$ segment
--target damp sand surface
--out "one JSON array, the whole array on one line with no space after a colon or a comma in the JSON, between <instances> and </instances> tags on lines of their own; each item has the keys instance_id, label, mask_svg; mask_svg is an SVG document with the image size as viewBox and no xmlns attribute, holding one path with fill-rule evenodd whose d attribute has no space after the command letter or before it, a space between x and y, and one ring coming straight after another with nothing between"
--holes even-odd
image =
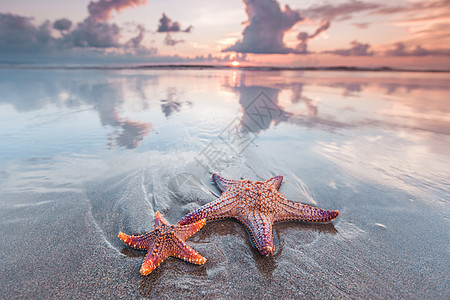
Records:
<instances>
[{"instance_id":1,"label":"damp sand surface","mask_svg":"<svg viewBox=\"0 0 450 300\"><path fill-rule=\"evenodd\" d=\"M0 208L1 298L174 298L185 297L226 298L302 298L313 299L336 298L370 298L449 299L450 237L449 215L450 173L450 73L213 70L72 69L2 68L0 72ZM279 174L285 177L280 190L287 198L326 209L340 210L339 218L328 224L277 223L274 227L275 256L264 257L254 248L244 227L234 220L212 221L187 240L188 244L208 259L201 267L170 257L147 277L138 273L146 252L128 248L116 237L119 231L137 235L152 230L156 210L160 211L170 223L175 223L189 211L215 199L221 193L211 182L211 171L232 179L264 180Z\"/></svg>"}]
</instances>

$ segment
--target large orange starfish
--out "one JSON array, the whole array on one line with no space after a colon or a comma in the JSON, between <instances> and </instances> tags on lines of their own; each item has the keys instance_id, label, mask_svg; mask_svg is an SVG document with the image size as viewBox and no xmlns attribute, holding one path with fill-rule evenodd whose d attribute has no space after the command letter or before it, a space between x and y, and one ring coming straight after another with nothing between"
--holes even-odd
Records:
<instances>
[{"instance_id":1,"label":"large orange starfish","mask_svg":"<svg viewBox=\"0 0 450 300\"><path fill-rule=\"evenodd\" d=\"M185 240L203 227L206 221L202 219L188 225L169 225L168 223L159 212L156 212L154 230L146 234L137 236L131 236L120 232L118 236L124 243L131 247L138 249L144 249L148 251L140 270L141 275L147 275L163 262L168 256L174 256L189 262L200 265L205 263L207 260L185 243Z\"/></svg>"},{"instance_id":2,"label":"large orange starfish","mask_svg":"<svg viewBox=\"0 0 450 300\"><path fill-rule=\"evenodd\" d=\"M282 195L278 190L283 180L283 176L277 176L265 181L235 180L230 180L223 178L216 174L213 174L213 179L218 187L223 193L218 199L194 210L181 219L177 224L182 225L193 223L201 219L210 220L224 218L235 218L245 225L249 232L254 243L262 255L273 255L275 250L273 242L272 227L274 222L288 220L297 220L305 222L325 222L330 221L340 215L337 210L333 211L325 210L289 200Z\"/></svg>"}]
</instances>

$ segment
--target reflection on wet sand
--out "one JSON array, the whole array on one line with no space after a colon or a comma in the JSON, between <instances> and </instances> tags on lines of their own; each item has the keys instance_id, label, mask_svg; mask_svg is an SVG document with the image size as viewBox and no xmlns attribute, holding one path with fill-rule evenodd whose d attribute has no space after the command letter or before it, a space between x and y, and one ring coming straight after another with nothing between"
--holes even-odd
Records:
<instances>
[{"instance_id":1,"label":"reflection on wet sand","mask_svg":"<svg viewBox=\"0 0 450 300\"><path fill-rule=\"evenodd\" d=\"M183 102L178 99L177 94L177 89L175 88L169 88L167 91L167 99L164 99L160 100L161 104L161 108L166 118L170 117L174 112L179 112L181 109L183 105L188 105L192 108L192 102L188 101Z\"/></svg>"},{"instance_id":2,"label":"reflection on wet sand","mask_svg":"<svg viewBox=\"0 0 450 300\"><path fill-rule=\"evenodd\" d=\"M120 115L121 108L127 101L124 88L125 87L108 82L106 83L93 83L82 86L80 94L73 90L68 90L67 92L70 98L78 99L91 105L98 112L102 126L111 126L114 130L109 134L108 141L108 146L111 150L115 146L131 149L136 148L139 144L149 133L154 127L152 123L135 121L125 118ZM141 106L145 107L147 102L145 94L142 88L142 80L136 80L135 84L140 97Z\"/></svg>"},{"instance_id":3,"label":"reflection on wet sand","mask_svg":"<svg viewBox=\"0 0 450 300\"><path fill-rule=\"evenodd\" d=\"M418 78L386 77L351 77L345 76L313 77L314 73L309 73L305 76L304 72L297 72L297 76L275 76L277 72L255 72L249 73L233 74L230 80L225 82L224 86L237 92L243 112L241 120L242 130L257 133L282 122L286 122L307 127L319 127L326 130L333 130L337 128L371 127L416 129L443 134L450 134L450 108L447 104L445 96L450 89L445 79ZM334 102L337 97L346 100L337 108L344 113L338 115L321 111L321 106ZM351 100L363 94L380 93L387 97L378 98L375 103L373 99L362 99L357 102ZM271 113L260 99L261 92L270 100L277 111ZM373 109L366 113L367 107L375 105L384 107L374 114ZM281 100L279 95L286 92L291 94L290 100L285 95ZM329 88L342 90L341 97ZM253 106L259 106L260 112L253 112ZM318 99L328 94L331 99ZM304 109L299 108L300 104L304 105ZM430 97L434 101L426 101ZM321 88L323 92L316 90Z\"/></svg>"},{"instance_id":4,"label":"reflection on wet sand","mask_svg":"<svg viewBox=\"0 0 450 300\"><path fill-rule=\"evenodd\" d=\"M323 129L330 130L337 128L354 127L354 124L348 124L337 121L331 116L327 116L323 117L319 115L319 109L317 103L312 99L303 94L304 83L293 82L289 84L271 85L262 85L262 82L256 82L260 85L247 85L246 74L240 75L241 83L234 83L232 89L239 94L239 102L242 108L243 112L241 119L241 132L250 132L257 134L269 128L273 123L274 127L280 123L285 122L307 127L321 126ZM291 93L290 104L295 104L296 109L291 109L286 101L282 104L279 98L280 92L288 91ZM304 105L305 109L297 109L300 104ZM255 83L254 79L247 81Z\"/></svg>"},{"instance_id":5,"label":"reflection on wet sand","mask_svg":"<svg viewBox=\"0 0 450 300\"><path fill-rule=\"evenodd\" d=\"M113 129L108 138L108 148L112 149L116 147L131 149L136 148L145 137L154 129L154 125L149 122L136 121L123 116L125 106L129 103L138 100L137 105L143 110L149 110L151 101L147 95L147 88L156 84L158 79L158 75L128 77L126 82L109 78L105 80L83 80L75 76L75 80L81 83L69 79L59 78L47 78L37 73L26 81L11 77L6 78L0 82L0 92L3 96L0 100L0 104L12 104L18 112L23 112L43 110L49 105L55 105L67 108L73 108L88 105L98 112L101 124L105 127L112 127ZM161 100L161 108L166 117L181 110L182 105L193 105L188 101L182 102L177 99L177 88L168 88L167 99ZM127 95L131 89L135 96L131 97ZM22 89L23 84L29 85L29 89ZM33 94L28 94L27 90L33 90Z\"/></svg>"},{"instance_id":6,"label":"reflection on wet sand","mask_svg":"<svg viewBox=\"0 0 450 300\"><path fill-rule=\"evenodd\" d=\"M325 130L333 130L339 128L371 127L400 128L428 131L447 135L450 134L450 108L447 104L446 96L450 88L444 75L432 74L374 73L361 73L359 77L352 73L327 72L317 73L312 72L260 71L256 72L233 70L223 72L224 77L219 77L225 90L232 90L237 94L242 110L241 131L256 133L269 129L271 124L275 125L285 122L307 127L318 127ZM11 103L18 112L23 112L43 109L49 104L72 108L88 104L97 111L103 126L110 126L114 129L109 138L109 147L117 146L131 149L136 147L155 128L151 122L136 121L120 115L127 113L125 106L131 104L142 110L151 109L150 105L155 97L149 89L158 85L167 75L163 72L126 71L128 76L126 82L110 78L103 80L81 80L76 74L75 79L53 78L46 78L38 73L24 80L11 76L3 78L0 87L1 94L0 103ZM171 116L186 106L192 107L194 102L179 100L179 89L188 89L196 84L197 78L193 77L183 87L166 87L166 97L160 97L160 107L165 117ZM380 95L377 99L360 99L361 95L367 96L371 94ZM22 89L23 84L30 86L30 89ZM336 100L342 100L340 105L335 106ZM330 104L337 107L333 110L329 109ZM27 90L34 90L33 94L27 94Z\"/></svg>"},{"instance_id":7,"label":"reflection on wet sand","mask_svg":"<svg viewBox=\"0 0 450 300\"><path fill-rule=\"evenodd\" d=\"M243 110L243 115L241 119L241 125L244 132L247 131L257 133L268 129L272 123L275 125L288 119L289 114L283 110L278 105L278 98L279 90L262 86L241 86L234 89L239 92L239 102Z\"/></svg>"},{"instance_id":8,"label":"reflection on wet sand","mask_svg":"<svg viewBox=\"0 0 450 300\"><path fill-rule=\"evenodd\" d=\"M115 128L114 132L110 134L109 139L109 145L108 143L110 149L114 148L114 139L118 146L130 149L136 148L140 143L149 133L153 129L153 125L150 123L134 122L130 120L125 119L124 121L120 121L118 126L114 126Z\"/></svg>"}]
</instances>

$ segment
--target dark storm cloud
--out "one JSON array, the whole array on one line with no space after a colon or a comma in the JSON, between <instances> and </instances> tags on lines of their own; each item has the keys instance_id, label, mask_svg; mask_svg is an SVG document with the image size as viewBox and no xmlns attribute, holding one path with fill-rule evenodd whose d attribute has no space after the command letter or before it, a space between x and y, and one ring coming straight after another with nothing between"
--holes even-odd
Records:
<instances>
[{"instance_id":1,"label":"dark storm cloud","mask_svg":"<svg viewBox=\"0 0 450 300\"><path fill-rule=\"evenodd\" d=\"M172 21L164 12L159 22L157 32L163 33L168 32L184 32L189 33L193 29L192 25L181 31L181 27L178 21Z\"/></svg>"},{"instance_id":2,"label":"dark storm cloud","mask_svg":"<svg viewBox=\"0 0 450 300\"><path fill-rule=\"evenodd\" d=\"M287 4L282 11L278 2L274 0L244 0L246 11L248 18L248 26L244 29L242 39L237 42L233 45L222 51L232 51L244 53L265 53L269 54L274 53L286 54L295 52L296 50L286 47L283 42L284 34L302 19L298 11L291 10Z\"/></svg>"},{"instance_id":3,"label":"dark storm cloud","mask_svg":"<svg viewBox=\"0 0 450 300\"><path fill-rule=\"evenodd\" d=\"M337 55L346 56L371 56L375 53L372 51L370 51L370 45L357 42L358 41L352 41L351 43L351 47L347 49L338 49L331 51L327 51L323 53L328 53Z\"/></svg>"}]
</instances>

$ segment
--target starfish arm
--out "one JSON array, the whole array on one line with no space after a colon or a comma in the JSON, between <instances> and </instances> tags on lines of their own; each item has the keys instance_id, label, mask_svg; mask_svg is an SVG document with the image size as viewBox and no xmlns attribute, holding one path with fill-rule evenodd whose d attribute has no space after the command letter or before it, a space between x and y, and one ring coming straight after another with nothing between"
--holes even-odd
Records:
<instances>
[{"instance_id":1,"label":"starfish arm","mask_svg":"<svg viewBox=\"0 0 450 300\"><path fill-rule=\"evenodd\" d=\"M147 275L150 273L158 266L168 257L170 256L169 248L168 250L167 247L163 247L168 243L166 242L161 244L159 243L155 243L152 248L150 248L146 256L140 269L140 273L143 275Z\"/></svg>"},{"instance_id":2,"label":"starfish arm","mask_svg":"<svg viewBox=\"0 0 450 300\"><path fill-rule=\"evenodd\" d=\"M278 190L279 189L283 180L283 176L282 175L278 175L278 176L273 177L267 180L266 181L266 182L271 184L275 186Z\"/></svg>"},{"instance_id":3,"label":"starfish arm","mask_svg":"<svg viewBox=\"0 0 450 300\"><path fill-rule=\"evenodd\" d=\"M275 215L274 221L294 220L298 220L304 222L326 222L330 221L334 219L339 215L339 211L335 210L330 211L296 202L289 200L284 197L279 197L279 206L277 211Z\"/></svg>"},{"instance_id":4,"label":"starfish arm","mask_svg":"<svg viewBox=\"0 0 450 300\"><path fill-rule=\"evenodd\" d=\"M160 227L162 225L168 225L168 223L165 219L159 212L158 210L155 215L155 221L154 228Z\"/></svg>"},{"instance_id":5,"label":"starfish arm","mask_svg":"<svg viewBox=\"0 0 450 300\"><path fill-rule=\"evenodd\" d=\"M263 255L270 256L274 254L275 248L273 241L272 227L273 221L273 217L255 211L253 212L240 215L237 219L245 225L249 232L251 236L253 242L256 246L259 252Z\"/></svg>"},{"instance_id":6,"label":"starfish arm","mask_svg":"<svg viewBox=\"0 0 450 300\"><path fill-rule=\"evenodd\" d=\"M184 240L191 236L198 231L205 225L206 221L205 219L202 219L198 221L191 224L186 225L178 226L176 230L176 235L182 240Z\"/></svg>"},{"instance_id":7,"label":"starfish arm","mask_svg":"<svg viewBox=\"0 0 450 300\"><path fill-rule=\"evenodd\" d=\"M180 239L175 238L171 242L173 245L173 252L172 256L174 256L178 258L194 264L202 265L206 262L206 258L205 258L193 249L185 242Z\"/></svg>"},{"instance_id":8,"label":"starfish arm","mask_svg":"<svg viewBox=\"0 0 450 300\"><path fill-rule=\"evenodd\" d=\"M230 217L232 217L233 212L231 211L239 204L235 200L235 196L229 193L225 192L222 196L217 199L202 206L192 211L183 217L177 224L180 225L184 225L192 223L202 219L209 220Z\"/></svg>"},{"instance_id":9,"label":"starfish arm","mask_svg":"<svg viewBox=\"0 0 450 300\"><path fill-rule=\"evenodd\" d=\"M131 235L128 235L120 231L118 236L121 240L123 242L129 246L136 249L148 249L148 245L152 243L156 240L156 236L152 232L142 235L135 236Z\"/></svg>"},{"instance_id":10,"label":"starfish arm","mask_svg":"<svg viewBox=\"0 0 450 300\"><path fill-rule=\"evenodd\" d=\"M212 176L213 180L219 189L223 192L225 192L230 186L239 182L241 181L237 180L232 180L226 179L222 177L215 173Z\"/></svg>"}]
</instances>

